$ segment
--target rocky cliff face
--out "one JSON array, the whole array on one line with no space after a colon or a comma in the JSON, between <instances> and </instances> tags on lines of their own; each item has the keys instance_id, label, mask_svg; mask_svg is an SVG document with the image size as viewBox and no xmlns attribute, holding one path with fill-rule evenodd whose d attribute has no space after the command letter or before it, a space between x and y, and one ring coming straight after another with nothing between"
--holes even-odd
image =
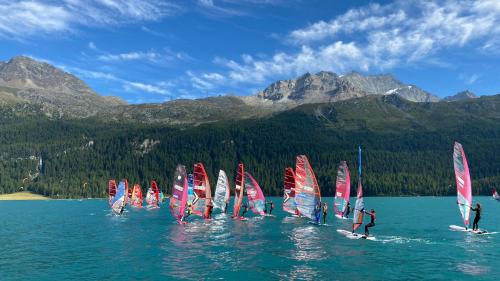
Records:
<instances>
[{"instance_id":1,"label":"rocky cliff face","mask_svg":"<svg viewBox=\"0 0 500 281\"><path fill-rule=\"evenodd\" d=\"M410 101L419 102L436 102L440 99L424 91L416 86L404 84L390 75L385 75L365 76L354 72L344 76L340 76L334 73L322 71L316 74L307 73L295 79L289 80L281 80L274 83L255 96L257 97L249 100L249 102L255 103L259 101L271 101L274 103L285 103L298 104L311 103L332 102L372 95L379 95L396 94Z\"/></svg>"}]
</instances>

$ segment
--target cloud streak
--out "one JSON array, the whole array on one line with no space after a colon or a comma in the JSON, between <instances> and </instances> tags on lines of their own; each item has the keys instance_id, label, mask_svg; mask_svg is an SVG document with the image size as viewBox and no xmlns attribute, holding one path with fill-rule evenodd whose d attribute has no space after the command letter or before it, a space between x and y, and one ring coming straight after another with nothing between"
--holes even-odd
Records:
<instances>
[{"instance_id":1,"label":"cloud streak","mask_svg":"<svg viewBox=\"0 0 500 281\"><path fill-rule=\"evenodd\" d=\"M173 15L180 10L179 6L166 1L152 0L70 0L44 1L37 0L33 1L20 1L0 0L0 37L13 38L21 40L34 35L43 35L67 32L76 32L80 26L103 26L129 24L131 23L149 21L156 21L162 18Z\"/></svg>"}]
</instances>

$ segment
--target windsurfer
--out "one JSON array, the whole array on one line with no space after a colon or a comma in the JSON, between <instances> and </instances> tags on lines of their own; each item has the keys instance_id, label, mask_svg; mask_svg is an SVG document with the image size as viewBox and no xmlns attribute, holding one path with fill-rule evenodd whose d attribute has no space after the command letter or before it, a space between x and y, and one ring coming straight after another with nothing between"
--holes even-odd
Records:
<instances>
[{"instance_id":1,"label":"windsurfer","mask_svg":"<svg viewBox=\"0 0 500 281\"><path fill-rule=\"evenodd\" d=\"M207 207L207 211L206 218L209 219L211 218L212 213L213 209L213 205L211 201L210 201Z\"/></svg>"},{"instance_id":2,"label":"windsurfer","mask_svg":"<svg viewBox=\"0 0 500 281\"><path fill-rule=\"evenodd\" d=\"M372 210L369 212L363 210L363 212L370 216L370 223L369 223L365 225L365 236L369 236L369 232L368 228L373 227L375 226L376 214L374 209L370 209Z\"/></svg>"},{"instance_id":3,"label":"windsurfer","mask_svg":"<svg viewBox=\"0 0 500 281\"><path fill-rule=\"evenodd\" d=\"M318 202L315 207L315 215L316 223L318 224L320 223L321 207L321 202Z\"/></svg>"},{"instance_id":4,"label":"windsurfer","mask_svg":"<svg viewBox=\"0 0 500 281\"><path fill-rule=\"evenodd\" d=\"M181 220L183 221L187 218L192 214L193 208L192 204L190 202L188 203L187 214L184 216L183 216Z\"/></svg>"},{"instance_id":5,"label":"windsurfer","mask_svg":"<svg viewBox=\"0 0 500 281\"><path fill-rule=\"evenodd\" d=\"M224 213L227 213L229 203L227 201L225 204Z\"/></svg>"},{"instance_id":6,"label":"windsurfer","mask_svg":"<svg viewBox=\"0 0 500 281\"><path fill-rule=\"evenodd\" d=\"M274 202L272 201L269 202L270 204L269 214L272 214L272 212L275 206L274 207Z\"/></svg>"},{"instance_id":7,"label":"windsurfer","mask_svg":"<svg viewBox=\"0 0 500 281\"><path fill-rule=\"evenodd\" d=\"M347 218L348 218L348 214L349 216L351 209L350 204L348 201L347 204L344 214L344 217Z\"/></svg>"},{"instance_id":8,"label":"windsurfer","mask_svg":"<svg viewBox=\"0 0 500 281\"><path fill-rule=\"evenodd\" d=\"M241 217L244 217L248 210L248 203L245 202L243 206L243 211Z\"/></svg>"},{"instance_id":9,"label":"windsurfer","mask_svg":"<svg viewBox=\"0 0 500 281\"><path fill-rule=\"evenodd\" d=\"M327 203L323 203L323 223L326 224L326 219L328 211L328 208Z\"/></svg>"},{"instance_id":10,"label":"windsurfer","mask_svg":"<svg viewBox=\"0 0 500 281\"><path fill-rule=\"evenodd\" d=\"M476 208L473 208L471 205L471 210L475 212L476 212L476 214L473 223L473 231L475 230L479 230L478 223L481 218L481 210L482 212L481 204L479 202L476 204Z\"/></svg>"}]
</instances>

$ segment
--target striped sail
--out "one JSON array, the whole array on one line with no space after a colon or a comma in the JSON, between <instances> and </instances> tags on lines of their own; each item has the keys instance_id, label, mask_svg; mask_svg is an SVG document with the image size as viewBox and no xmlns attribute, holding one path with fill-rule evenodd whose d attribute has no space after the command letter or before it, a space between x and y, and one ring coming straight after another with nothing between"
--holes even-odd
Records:
<instances>
[{"instance_id":1,"label":"striped sail","mask_svg":"<svg viewBox=\"0 0 500 281\"><path fill-rule=\"evenodd\" d=\"M455 141L454 148L453 157L455 176L456 180L457 194L457 202L465 227L469 227L470 210L472 203L472 191L470 175L467 160L463 148L461 144Z\"/></svg>"},{"instance_id":2,"label":"striped sail","mask_svg":"<svg viewBox=\"0 0 500 281\"><path fill-rule=\"evenodd\" d=\"M292 214L296 214L297 212L297 208L295 202L295 173L293 169L294 168L289 167L285 169L284 185L283 208L284 212L285 211Z\"/></svg>"},{"instance_id":3,"label":"striped sail","mask_svg":"<svg viewBox=\"0 0 500 281\"><path fill-rule=\"evenodd\" d=\"M245 172L245 188L247 195L248 202L251 209L255 214L265 215L264 208L265 210L265 205L266 201L262 191L257 181L253 177L249 172Z\"/></svg>"},{"instance_id":4,"label":"striped sail","mask_svg":"<svg viewBox=\"0 0 500 281\"><path fill-rule=\"evenodd\" d=\"M321 207L321 197L320 188L318 184L313 170L306 156L304 155L300 155L296 157L295 192L295 202L300 214L308 218L312 219L316 219L316 210Z\"/></svg>"},{"instance_id":5,"label":"striped sail","mask_svg":"<svg viewBox=\"0 0 500 281\"><path fill-rule=\"evenodd\" d=\"M108 185L108 201L110 206L112 205L112 201L116 194L117 188L116 181L114 180L109 180Z\"/></svg>"},{"instance_id":6,"label":"striped sail","mask_svg":"<svg viewBox=\"0 0 500 281\"><path fill-rule=\"evenodd\" d=\"M337 216L343 216L346 210L347 204L350 198L350 175L348 167L346 161L341 161L340 166L339 164L338 171L336 181L336 190L334 202L334 210Z\"/></svg>"},{"instance_id":7,"label":"striped sail","mask_svg":"<svg viewBox=\"0 0 500 281\"><path fill-rule=\"evenodd\" d=\"M353 214L353 232L359 228L363 222L364 210L364 206L363 195L361 178L362 170L361 152L361 148L359 146L358 153L358 182L357 197Z\"/></svg>"},{"instance_id":8,"label":"striped sail","mask_svg":"<svg viewBox=\"0 0 500 281\"><path fill-rule=\"evenodd\" d=\"M171 198L170 199L169 207L174 218L179 221L182 220L184 213L187 200L187 178L185 166L181 165L178 165L175 172Z\"/></svg>"},{"instance_id":9,"label":"striped sail","mask_svg":"<svg viewBox=\"0 0 500 281\"><path fill-rule=\"evenodd\" d=\"M233 208L233 217L238 217L242 202L244 189L244 184L245 180L244 175L244 165L240 163L238 166L236 176L235 190L235 194Z\"/></svg>"},{"instance_id":10,"label":"striped sail","mask_svg":"<svg viewBox=\"0 0 500 281\"><path fill-rule=\"evenodd\" d=\"M198 163L194 165L194 170L193 175L194 185L193 189L194 193L194 198L192 204L193 210L193 214L200 216L206 217L208 216L207 211L207 207L211 202L212 198L211 193L211 189L207 174L202 163Z\"/></svg>"},{"instance_id":11,"label":"striped sail","mask_svg":"<svg viewBox=\"0 0 500 281\"><path fill-rule=\"evenodd\" d=\"M218 179L215 191L214 200L213 199L214 208L217 208L221 210L225 213L226 211L226 206L230 199L230 188L228 179L226 173L222 170L220 170L219 173Z\"/></svg>"}]
</instances>

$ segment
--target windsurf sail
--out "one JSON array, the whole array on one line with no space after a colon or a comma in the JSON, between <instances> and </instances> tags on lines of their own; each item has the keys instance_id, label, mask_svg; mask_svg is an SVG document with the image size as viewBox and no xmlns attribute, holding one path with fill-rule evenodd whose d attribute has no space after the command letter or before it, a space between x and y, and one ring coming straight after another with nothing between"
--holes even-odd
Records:
<instances>
[{"instance_id":1,"label":"windsurf sail","mask_svg":"<svg viewBox=\"0 0 500 281\"><path fill-rule=\"evenodd\" d=\"M292 214L296 214L297 212L297 208L295 202L295 173L293 169L294 168L288 167L285 170L284 185L284 189L283 210L285 211Z\"/></svg>"},{"instance_id":2,"label":"windsurf sail","mask_svg":"<svg viewBox=\"0 0 500 281\"><path fill-rule=\"evenodd\" d=\"M228 179L226 173L222 170L220 170L219 173L218 179L215 191L214 200L213 199L214 208L216 208L220 209L224 214L226 211L226 207L230 199L230 188Z\"/></svg>"},{"instance_id":3,"label":"windsurf sail","mask_svg":"<svg viewBox=\"0 0 500 281\"><path fill-rule=\"evenodd\" d=\"M132 194L131 205L132 206L138 208L142 208L143 200L142 190L139 184L135 184L133 188Z\"/></svg>"},{"instance_id":4,"label":"windsurf sail","mask_svg":"<svg viewBox=\"0 0 500 281\"><path fill-rule=\"evenodd\" d=\"M194 192L194 181L193 174L188 174L188 198L187 200L188 204L192 204L195 197Z\"/></svg>"},{"instance_id":5,"label":"windsurf sail","mask_svg":"<svg viewBox=\"0 0 500 281\"><path fill-rule=\"evenodd\" d=\"M127 193L126 204L130 204L132 197L132 189L128 188L128 183L127 185Z\"/></svg>"},{"instance_id":6,"label":"windsurf sail","mask_svg":"<svg viewBox=\"0 0 500 281\"><path fill-rule=\"evenodd\" d=\"M496 189L493 189L493 193L492 195L493 199L500 201L500 196L497 192Z\"/></svg>"},{"instance_id":7,"label":"windsurf sail","mask_svg":"<svg viewBox=\"0 0 500 281\"><path fill-rule=\"evenodd\" d=\"M194 174L193 172L194 186L193 190L194 192L194 198L192 204L193 214L205 217L208 217L208 205L211 204L211 190L207 174L202 163L198 163L194 165Z\"/></svg>"},{"instance_id":8,"label":"windsurf sail","mask_svg":"<svg viewBox=\"0 0 500 281\"><path fill-rule=\"evenodd\" d=\"M110 206L112 205L112 201L115 196L117 189L116 181L114 180L109 180L108 183L108 201Z\"/></svg>"},{"instance_id":9,"label":"windsurf sail","mask_svg":"<svg viewBox=\"0 0 500 281\"><path fill-rule=\"evenodd\" d=\"M262 191L257 181L253 177L249 172L245 172L245 188L249 205L249 206L255 214L264 215L266 213L264 212L266 201Z\"/></svg>"},{"instance_id":10,"label":"windsurf sail","mask_svg":"<svg viewBox=\"0 0 500 281\"><path fill-rule=\"evenodd\" d=\"M187 191L188 191L186 170L184 165L178 165L175 172L171 198L170 199L169 207L173 216L176 220L181 221L183 218L187 200Z\"/></svg>"},{"instance_id":11,"label":"windsurf sail","mask_svg":"<svg viewBox=\"0 0 500 281\"><path fill-rule=\"evenodd\" d=\"M321 195L320 188L318 184L313 170L306 156L304 155L300 155L296 158L295 181L295 202L300 214L310 219L316 219L316 213L318 208L321 208Z\"/></svg>"},{"instance_id":12,"label":"windsurf sail","mask_svg":"<svg viewBox=\"0 0 500 281\"><path fill-rule=\"evenodd\" d=\"M361 149L359 146L358 151L358 182L357 197L353 214L353 232L357 230L361 225L363 223L364 209L363 193L362 188L362 160Z\"/></svg>"},{"instance_id":13,"label":"windsurf sail","mask_svg":"<svg viewBox=\"0 0 500 281\"><path fill-rule=\"evenodd\" d=\"M334 202L334 210L337 216L343 216L346 210L350 197L350 175L348 167L346 161L341 161L340 166L339 164L338 171L336 181L336 190Z\"/></svg>"},{"instance_id":14,"label":"windsurf sail","mask_svg":"<svg viewBox=\"0 0 500 281\"><path fill-rule=\"evenodd\" d=\"M148 205L148 207L152 208L156 208L159 207L159 199L160 201L159 194L159 189L157 184L155 180L154 179L151 183L151 185L147 192L146 199L146 201Z\"/></svg>"},{"instance_id":15,"label":"windsurf sail","mask_svg":"<svg viewBox=\"0 0 500 281\"><path fill-rule=\"evenodd\" d=\"M233 217L238 217L239 213L242 203L244 188L245 179L244 172L244 165L240 163L238 166L236 176L235 191L235 195L233 207Z\"/></svg>"},{"instance_id":16,"label":"windsurf sail","mask_svg":"<svg viewBox=\"0 0 500 281\"><path fill-rule=\"evenodd\" d=\"M453 158L455 175L457 190L457 204L459 208L465 227L469 226L470 209L472 205L472 189L470 176L469 169L466 157L463 148L461 144L455 141L454 147Z\"/></svg>"},{"instance_id":17,"label":"windsurf sail","mask_svg":"<svg viewBox=\"0 0 500 281\"><path fill-rule=\"evenodd\" d=\"M119 184L115 195L112 200L111 207L113 211L115 214L119 214L121 215L125 206L126 202L126 198L128 191L128 184L127 180L122 180Z\"/></svg>"}]
</instances>

